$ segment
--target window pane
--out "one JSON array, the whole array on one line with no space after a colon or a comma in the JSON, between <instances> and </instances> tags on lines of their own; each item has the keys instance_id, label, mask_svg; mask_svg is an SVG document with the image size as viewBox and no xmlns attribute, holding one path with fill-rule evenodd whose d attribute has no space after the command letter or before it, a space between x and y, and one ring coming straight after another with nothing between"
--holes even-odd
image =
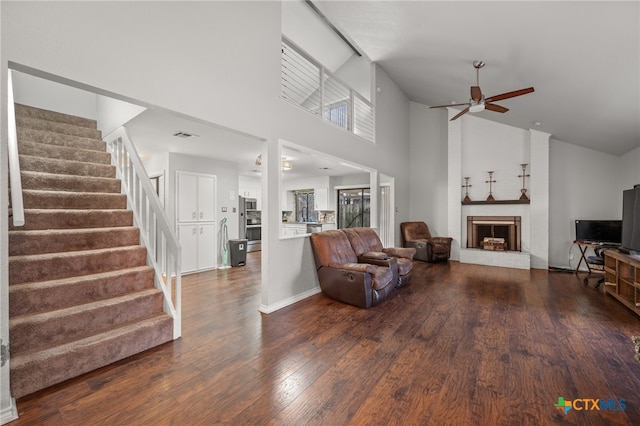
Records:
<instances>
[{"instance_id":1,"label":"window pane","mask_svg":"<svg viewBox=\"0 0 640 426\"><path fill-rule=\"evenodd\" d=\"M358 189L347 189L338 191L338 226L340 229L357 227L370 227L370 197L368 188L360 188Z\"/></svg>"}]
</instances>

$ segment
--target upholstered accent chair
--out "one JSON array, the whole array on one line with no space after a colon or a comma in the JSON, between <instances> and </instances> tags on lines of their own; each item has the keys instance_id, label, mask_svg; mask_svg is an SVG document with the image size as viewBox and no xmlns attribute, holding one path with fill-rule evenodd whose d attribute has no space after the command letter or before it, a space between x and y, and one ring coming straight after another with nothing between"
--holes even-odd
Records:
<instances>
[{"instance_id":1,"label":"upholstered accent chair","mask_svg":"<svg viewBox=\"0 0 640 426\"><path fill-rule=\"evenodd\" d=\"M443 261L447 261L450 257L452 237L432 237L426 222L415 222L404 222L400 224L403 247L410 247L415 248L417 252L414 258L420 260L428 262Z\"/></svg>"},{"instance_id":2,"label":"upholstered accent chair","mask_svg":"<svg viewBox=\"0 0 640 426\"><path fill-rule=\"evenodd\" d=\"M397 287L402 287L410 284L411 273L413 266L412 260L417 251L413 248L400 248L396 247L384 248L382 243L378 235L374 229L366 227L359 227L355 228L347 228L342 230L346 235L360 263L371 263L396 268L395 274L397 278Z\"/></svg>"},{"instance_id":3,"label":"upholstered accent chair","mask_svg":"<svg viewBox=\"0 0 640 426\"><path fill-rule=\"evenodd\" d=\"M396 285L393 269L387 266L381 266L368 263L358 263L358 259L345 233L340 230L330 230L311 234L310 239L320 286L323 293L329 297L342 302L363 308L368 308L379 304L393 292Z\"/></svg>"}]
</instances>

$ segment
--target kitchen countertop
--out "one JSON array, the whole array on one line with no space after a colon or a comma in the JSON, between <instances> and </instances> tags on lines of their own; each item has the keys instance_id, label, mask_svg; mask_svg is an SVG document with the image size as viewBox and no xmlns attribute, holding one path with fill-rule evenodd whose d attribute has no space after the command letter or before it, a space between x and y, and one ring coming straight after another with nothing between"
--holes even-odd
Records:
<instances>
[{"instance_id":1,"label":"kitchen countertop","mask_svg":"<svg viewBox=\"0 0 640 426\"><path fill-rule=\"evenodd\" d=\"M290 224L294 225L297 224L301 225L303 224L305 225L310 224L314 225L316 224L320 225L329 224L335 224L335 222L290 222L284 221L281 223L286 224Z\"/></svg>"}]
</instances>

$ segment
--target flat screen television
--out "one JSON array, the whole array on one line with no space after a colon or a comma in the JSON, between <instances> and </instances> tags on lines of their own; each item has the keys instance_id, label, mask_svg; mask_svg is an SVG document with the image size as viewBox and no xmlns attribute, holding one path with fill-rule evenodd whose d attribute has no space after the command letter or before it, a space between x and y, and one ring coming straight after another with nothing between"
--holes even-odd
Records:
<instances>
[{"instance_id":1,"label":"flat screen television","mask_svg":"<svg viewBox=\"0 0 640 426\"><path fill-rule=\"evenodd\" d=\"M615 245L620 245L622 242L622 220L575 220L576 232L576 240L585 242L600 243Z\"/></svg>"},{"instance_id":2,"label":"flat screen television","mask_svg":"<svg viewBox=\"0 0 640 426\"><path fill-rule=\"evenodd\" d=\"M623 204L622 249L628 252L631 251L640 252L640 185L636 185L633 189L623 191Z\"/></svg>"}]
</instances>

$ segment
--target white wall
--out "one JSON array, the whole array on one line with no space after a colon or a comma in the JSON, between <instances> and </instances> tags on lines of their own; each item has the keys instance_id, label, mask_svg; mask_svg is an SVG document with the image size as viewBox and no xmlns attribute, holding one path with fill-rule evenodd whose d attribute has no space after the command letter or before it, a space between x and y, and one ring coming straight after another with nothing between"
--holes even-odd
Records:
<instances>
[{"instance_id":1,"label":"white wall","mask_svg":"<svg viewBox=\"0 0 640 426\"><path fill-rule=\"evenodd\" d=\"M335 72L338 77L352 88L356 90L360 95L364 96L367 100L371 101L371 79L372 65L368 58L362 56L358 56L354 54L350 59Z\"/></svg>"},{"instance_id":2,"label":"white wall","mask_svg":"<svg viewBox=\"0 0 640 426\"><path fill-rule=\"evenodd\" d=\"M13 76L15 101L21 104L33 106L67 114L79 116L96 120L97 118L97 99L96 95L79 89L71 88L65 85L19 72L14 71Z\"/></svg>"},{"instance_id":3,"label":"white wall","mask_svg":"<svg viewBox=\"0 0 640 426\"><path fill-rule=\"evenodd\" d=\"M147 108L101 95L96 95L97 122L98 128L105 136L117 129L139 114L146 110Z\"/></svg>"},{"instance_id":4,"label":"white wall","mask_svg":"<svg viewBox=\"0 0 640 426\"><path fill-rule=\"evenodd\" d=\"M410 211L409 218L413 221L423 221L428 224L431 233L435 236L447 236L447 210L448 172L447 167L448 145L447 113L446 109L435 109L431 110L428 106L411 102L410 107L410 161L409 165L410 175Z\"/></svg>"},{"instance_id":5,"label":"white wall","mask_svg":"<svg viewBox=\"0 0 640 426\"><path fill-rule=\"evenodd\" d=\"M621 158L552 139L550 145L550 191L549 262L550 266L568 268L571 261L571 267L575 268L579 258L578 248L571 245L575 239L575 219L621 220L622 194L619 181L621 166ZM569 261L570 249L574 259Z\"/></svg>"},{"instance_id":6,"label":"white wall","mask_svg":"<svg viewBox=\"0 0 640 426\"><path fill-rule=\"evenodd\" d=\"M410 177L408 165L410 161L410 112L409 99L389 77L379 65L374 66L375 86L379 89L374 92L374 103L376 107L376 123L375 127L376 141L375 149L365 149L367 154L374 154L378 160L374 162L354 160L363 165L375 167L379 173L395 179L394 200L397 211L395 215L395 228L399 230L399 223L410 220L409 202L411 198L409 187ZM400 246L400 233L396 231L394 245ZM364 151L360 156L364 159Z\"/></svg>"},{"instance_id":7,"label":"white wall","mask_svg":"<svg viewBox=\"0 0 640 426\"><path fill-rule=\"evenodd\" d=\"M620 186L621 190L633 188L634 185L640 184L640 147L620 157L621 166L620 169Z\"/></svg>"}]
</instances>

